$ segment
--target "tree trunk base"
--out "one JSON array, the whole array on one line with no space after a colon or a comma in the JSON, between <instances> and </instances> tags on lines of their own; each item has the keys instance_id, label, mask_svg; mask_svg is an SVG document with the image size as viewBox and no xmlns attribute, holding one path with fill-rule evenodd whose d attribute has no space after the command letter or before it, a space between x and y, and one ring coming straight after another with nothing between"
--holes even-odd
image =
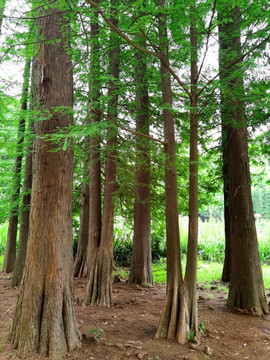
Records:
<instances>
[{"instance_id":1,"label":"tree trunk base","mask_svg":"<svg viewBox=\"0 0 270 360\"><path fill-rule=\"evenodd\" d=\"M232 308L236 308L242 313L248 314L256 316L261 316L269 313L269 306L267 303L266 297L262 294L260 297L260 291L256 289L255 296L250 295L246 293L242 293L235 289L231 289L231 286L230 289L228 297L227 305Z\"/></svg>"},{"instance_id":2,"label":"tree trunk base","mask_svg":"<svg viewBox=\"0 0 270 360\"><path fill-rule=\"evenodd\" d=\"M76 258L74 265L74 276L80 278L86 278L87 276L87 259L86 252L83 256L77 257Z\"/></svg>"},{"instance_id":3,"label":"tree trunk base","mask_svg":"<svg viewBox=\"0 0 270 360\"><path fill-rule=\"evenodd\" d=\"M104 251L102 248L98 248L95 252L91 258L91 267L88 269L89 273L87 286L86 293L84 301L84 305L91 306L95 305L100 306L109 307L113 305L112 296L112 273L113 261L112 257L108 251Z\"/></svg>"},{"instance_id":4,"label":"tree trunk base","mask_svg":"<svg viewBox=\"0 0 270 360\"><path fill-rule=\"evenodd\" d=\"M46 286L46 281L44 281L44 289L39 282L31 286L27 284L26 278L25 274L20 292L18 298L14 319L10 334L10 338L14 347L18 349L18 357L27 358L32 355L38 353L45 357L52 359L61 359L68 351L72 351L75 348L81 346L81 336L79 331L76 326L75 312L73 306L73 295L69 283L62 287L55 286L54 289ZM26 286L22 292L23 285Z\"/></svg>"},{"instance_id":5,"label":"tree trunk base","mask_svg":"<svg viewBox=\"0 0 270 360\"><path fill-rule=\"evenodd\" d=\"M176 340L181 345L185 344L190 338L190 333L191 329L189 324L190 322L190 317L188 313L188 309L186 297L184 291L177 285L171 290L167 292L165 303L157 331L155 335L155 339L162 338L167 338L172 340Z\"/></svg>"}]
</instances>

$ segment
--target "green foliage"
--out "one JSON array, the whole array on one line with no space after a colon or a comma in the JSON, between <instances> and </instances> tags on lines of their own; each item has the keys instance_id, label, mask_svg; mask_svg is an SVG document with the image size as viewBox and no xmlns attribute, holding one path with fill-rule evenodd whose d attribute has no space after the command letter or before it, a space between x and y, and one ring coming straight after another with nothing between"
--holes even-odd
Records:
<instances>
[{"instance_id":1,"label":"green foliage","mask_svg":"<svg viewBox=\"0 0 270 360\"><path fill-rule=\"evenodd\" d=\"M259 250L261 262L264 263L270 264L270 220L266 220L262 219L257 221L257 228L259 244Z\"/></svg>"},{"instance_id":2,"label":"green foliage","mask_svg":"<svg viewBox=\"0 0 270 360\"><path fill-rule=\"evenodd\" d=\"M126 221L122 217L118 216L115 220L116 220L114 232L114 261L117 265L122 266L130 266L132 257L132 244L133 230Z\"/></svg>"},{"instance_id":3,"label":"green foliage","mask_svg":"<svg viewBox=\"0 0 270 360\"><path fill-rule=\"evenodd\" d=\"M216 282L220 279L222 274L223 264L216 262L204 262L199 260L197 270L197 282L200 284L206 284L206 286L210 288L212 282ZM155 283L162 284L166 283L166 259L161 259L160 261L153 264L153 277ZM262 265L263 276L265 289L270 290L270 265ZM227 292L227 288L218 283L218 290L221 290ZM183 261L183 268L185 268L185 261Z\"/></svg>"},{"instance_id":4,"label":"green foliage","mask_svg":"<svg viewBox=\"0 0 270 360\"><path fill-rule=\"evenodd\" d=\"M201 316L199 320L199 326L198 324L199 331L202 333L200 334L204 334L206 329L206 321L203 321L202 317Z\"/></svg>"},{"instance_id":5,"label":"green foliage","mask_svg":"<svg viewBox=\"0 0 270 360\"><path fill-rule=\"evenodd\" d=\"M166 260L167 259L163 258L159 261L153 264L152 269L154 282L160 284L165 284L167 275L166 270L167 267Z\"/></svg>"},{"instance_id":6,"label":"green foliage","mask_svg":"<svg viewBox=\"0 0 270 360\"><path fill-rule=\"evenodd\" d=\"M105 338L105 334L104 329L96 327L98 328L88 329L88 332L92 333L94 337L94 338L96 341L100 341L100 340Z\"/></svg>"},{"instance_id":7,"label":"green foliage","mask_svg":"<svg viewBox=\"0 0 270 360\"><path fill-rule=\"evenodd\" d=\"M0 255L4 255L6 244L7 235L8 229L8 222L7 222L0 224Z\"/></svg>"},{"instance_id":8,"label":"green foliage","mask_svg":"<svg viewBox=\"0 0 270 360\"><path fill-rule=\"evenodd\" d=\"M262 269L263 275L264 284L265 290L266 288L269 292L270 290L270 266L268 265L262 265Z\"/></svg>"},{"instance_id":9,"label":"green foliage","mask_svg":"<svg viewBox=\"0 0 270 360\"><path fill-rule=\"evenodd\" d=\"M12 188L13 181L12 179L14 167L14 163L16 147L16 143L18 127L19 115L19 103L17 100L3 94L0 92L0 163L1 164L0 171L0 200L1 198L0 207L0 224L8 218L10 209L10 203Z\"/></svg>"},{"instance_id":10,"label":"green foliage","mask_svg":"<svg viewBox=\"0 0 270 360\"><path fill-rule=\"evenodd\" d=\"M224 225L222 221L215 220L212 218L210 218L209 222L202 223L204 222L199 221L199 233L198 252L199 258L205 261L213 261L222 262L224 259L225 248L225 244Z\"/></svg>"},{"instance_id":11,"label":"green foliage","mask_svg":"<svg viewBox=\"0 0 270 360\"><path fill-rule=\"evenodd\" d=\"M73 231L73 256L75 259L76 255L78 246L79 237L79 233L80 225L79 218L75 216L74 215L72 219Z\"/></svg>"},{"instance_id":12,"label":"green foliage","mask_svg":"<svg viewBox=\"0 0 270 360\"><path fill-rule=\"evenodd\" d=\"M194 339L195 331L196 330L191 331L190 329L189 335L189 339L192 340Z\"/></svg>"},{"instance_id":13,"label":"green foliage","mask_svg":"<svg viewBox=\"0 0 270 360\"><path fill-rule=\"evenodd\" d=\"M119 238L114 240L114 262L119 266L130 266L132 258L132 242L128 239L123 239Z\"/></svg>"},{"instance_id":14,"label":"green foliage","mask_svg":"<svg viewBox=\"0 0 270 360\"><path fill-rule=\"evenodd\" d=\"M166 247L166 230L164 222L158 222L156 221L152 230L151 237L152 260L154 263L162 258L166 257L167 248Z\"/></svg>"}]
</instances>

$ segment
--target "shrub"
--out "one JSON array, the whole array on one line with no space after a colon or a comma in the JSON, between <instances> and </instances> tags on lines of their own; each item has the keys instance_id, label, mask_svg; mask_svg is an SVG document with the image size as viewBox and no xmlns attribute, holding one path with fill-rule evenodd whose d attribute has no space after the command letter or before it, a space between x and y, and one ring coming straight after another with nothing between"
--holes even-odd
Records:
<instances>
[{"instance_id":1,"label":"shrub","mask_svg":"<svg viewBox=\"0 0 270 360\"><path fill-rule=\"evenodd\" d=\"M119 266L130 266L132 258L132 242L128 239L115 239L114 242L114 262Z\"/></svg>"}]
</instances>

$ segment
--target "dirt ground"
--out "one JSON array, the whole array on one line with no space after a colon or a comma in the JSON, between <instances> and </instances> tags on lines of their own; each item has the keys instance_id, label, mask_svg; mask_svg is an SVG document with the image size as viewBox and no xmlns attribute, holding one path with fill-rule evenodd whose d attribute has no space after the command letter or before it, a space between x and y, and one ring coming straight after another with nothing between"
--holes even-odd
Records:
<instances>
[{"instance_id":1,"label":"dirt ground","mask_svg":"<svg viewBox=\"0 0 270 360\"><path fill-rule=\"evenodd\" d=\"M75 294L77 321L83 336L82 347L66 355L69 360L121 360L130 359L153 360L165 360L184 359L188 360L211 359L233 359L237 360L247 359L270 360L270 315L260 318L240 313L226 307L226 294L218 289L218 284L212 284L212 289L205 289L204 286L199 286L199 314L201 327L204 332L199 339L182 346L172 341L153 339L163 306L165 295L165 286L144 287L126 284L124 280L113 284L113 296L114 304L112 308L90 307L81 306L86 284L86 279L75 279ZM7 338L16 302L17 288L10 288L10 275L0 273L0 359L19 359ZM30 360L40 359L39 356L29 357Z\"/></svg>"}]
</instances>

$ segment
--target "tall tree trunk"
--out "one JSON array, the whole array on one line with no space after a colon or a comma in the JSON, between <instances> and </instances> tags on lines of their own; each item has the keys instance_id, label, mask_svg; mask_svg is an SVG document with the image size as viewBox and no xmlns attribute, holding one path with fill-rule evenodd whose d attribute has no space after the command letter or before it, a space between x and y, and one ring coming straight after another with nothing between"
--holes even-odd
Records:
<instances>
[{"instance_id":1,"label":"tall tree trunk","mask_svg":"<svg viewBox=\"0 0 270 360\"><path fill-rule=\"evenodd\" d=\"M198 116L197 112L198 102L197 86L198 80L198 69L197 62L198 56L197 52L198 44L197 38L196 9L196 3L194 0L190 8L190 34L191 56L191 76L190 125L190 146L189 169L189 222L187 258L185 279L187 292L187 302L189 318L187 320L191 331L197 334L198 326L197 286L197 256L198 234Z\"/></svg>"},{"instance_id":2,"label":"tall tree trunk","mask_svg":"<svg viewBox=\"0 0 270 360\"><path fill-rule=\"evenodd\" d=\"M11 199L11 206L8 229L6 247L4 258L3 271L10 274L14 269L16 258L16 246L17 232L18 218L19 202L21 183L21 173L23 153L23 147L25 127L25 112L27 109L28 97L28 93L30 74L30 62L27 55L24 73L24 78L22 91L21 108L21 118L19 122L18 131L17 143L16 148L16 154L14 171L13 178L13 183Z\"/></svg>"},{"instance_id":3,"label":"tall tree trunk","mask_svg":"<svg viewBox=\"0 0 270 360\"><path fill-rule=\"evenodd\" d=\"M132 263L128 282L142 285L149 284L153 284L151 247L151 218L150 195L150 157L149 140L137 135L136 138L136 167L134 217L134 231L132 257ZM147 67L147 56L143 53L137 51L135 55L136 65L136 130L144 134L149 135L149 103L148 90ZM146 47L146 42L144 38L139 39L141 47Z\"/></svg>"},{"instance_id":4,"label":"tall tree trunk","mask_svg":"<svg viewBox=\"0 0 270 360\"><path fill-rule=\"evenodd\" d=\"M90 176L89 199L89 231L87 255L87 260L88 276L87 287L84 302L88 305L94 304L94 296L97 286L95 277L96 259L100 243L101 229L101 176L100 153L100 142L99 135L95 134L90 140ZM92 122L96 123L100 122L100 108L99 104L100 90L100 85L99 76L100 68L99 63L100 59L99 54L99 27L97 14L93 11L91 15L92 16L91 25L91 68L90 73L91 77L90 86L90 94L91 102L90 117Z\"/></svg>"},{"instance_id":5,"label":"tall tree trunk","mask_svg":"<svg viewBox=\"0 0 270 360\"><path fill-rule=\"evenodd\" d=\"M232 25L226 30L226 25L222 25L222 17L219 12L218 17L220 22L219 25L219 67L222 72L220 73L221 87L221 115L222 137L223 173L223 189L224 211L225 235L225 255L221 280L225 282L230 282L231 262L231 245L232 239L231 218L229 202L229 181L228 176L229 170L228 157L227 157L229 148L228 133L230 126L229 126L231 114L230 108L227 105L231 103L228 97L228 89L222 88L224 87L229 76L235 69L225 69L235 58L236 54L234 54L234 58L229 58L228 53L230 51L232 38L229 41L229 37L225 42L224 34L226 38L224 31L233 31ZM227 83L227 87L229 88L234 85L231 81Z\"/></svg>"},{"instance_id":6,"label":"tall tree trunk","mask_svg":"<svg viewBox=\"0 0 270 360\"><path fill-rule=\"evenodd\" d=\"M67 30L67 23L60 9L54 8L46 8L37 19L37 27L41 36L44 41L38 50L39 61L34 71L35 92L38 114L38 118L35 124L35 132L38 136L34 141L33 180L30 221L30 229L26 263L15 312L11 332L11 340L20 357L28 357L35 353L39 353L43 356L58 359L62 358L67 352L80 345L80 335L77 328L73 303L73 266L72 243L72 192L73 170L73 153L71 149L54 151L58 145L48 139L51 134L55 134L59 127L63 129L72 123L72 117L67 113L63 112L63 107L71 108L73 103L73 88L72 73L68 70L72 66L67 51L68 43L64 40L54 43L46 43L46 39L63 37L63 29ZM61 112L56 109L61 105Z\"/></svg>"},{"instance_id":7,"label":"tall tree trunk","mask_svg":"<svg viewBox=\"0 0 270 360\"><path fill-rule=\"evenodd\" d=\"M226 186L228 190L229 224L231 232L230 241L230 285L228 299L228 306L237 307L259 315L269 312L264 290L255 223L251 194L250 175L248 153L247 132L245 114L243 74L242 70L241 57L240 22L241 14L239 6L231 8L230 12L226 9L227 18L221 18L221 5L220 3L219 18L219 38L220 48L219 61L221 74L220 78L221 88L221 110L223 130L226 134L224 152L225 168L228 172L225 176L227 180ZM227 7L232 5L228 2ZM235 61L234 65L230 64Z\"/></svg>"},{"instance_id":8,"label":"tall tree trunk","mask_svg":"<svg viewBox=\"0 0 270 360\"><path fill-rule=\"evenodd\" d=\"M89 138L86 138L85 143L85 153L87 154L85 157L83 171L83 179L81 195L80 210L80 227L79 234L78 247L76 257L74 264L74 277L87 277L87 252L89 229L89 175L89 142L90 142Z\"/></svg>"},{"instance_id":9,"label":"tall tree trunk","mask_svg":"<svg viewBox=\"0 0 270 360\"><path fill-rule=\"evenodd\" d=\"M118 91L119 65L119 56L120 50L118 36L111 30L110 40L111 48L109 58L110 77L108 95L109 102L108 105L108 116L109 126L107 132L107 146L106 167L104 191L103 206L102 222L100 238L100 242L98 243L94 253L91 257L91 264L89 261L89 275L85 300L86 305L112 306L112 278L113 256L113 234L114 212L114 201L113 197L115 189L117 156L117 142L115 124L117 117ZM116 26L117 22L115 16L116 6L117 0L111 2L111 20Z\"/></svg>"},{"instance_id":10,"label":"tall tree trunk","mask_svg":"<svg viewBox=\"0 0 270 360\"><path fill-rule=\"evenodd\" d=\"M187 326L186 319L187 306L185 295L185 288L182 275L182 270L180 258L180 244L178 207L177 190L177 178L175 164L175 150L174 121L172 112L168 107L172 107L172 95L170 75L167 68L161 60L162 95L163 102L166 106L163 110L166 160L165 167L165 196L166 228L167 256L167 293L165 302L159 325L155 337L158 338L164 338L175 339L182 344L189 338L189 330ZM159 27L160 47L162 50L162 55L164 60L169 63L167 34L166 23L166 16L164 12L165 0L159 0L158 4L160 8L159 19Z\"/></svg>"},{"instance_id":11,"label":"tall tree trunk","mask_svg":"<svg viewBox=\"0 0 270 360\"><path fill-rule=\"evenodd\" d=\"M23 194L21 215L20 230L19 238L18 249L14 271L11 282L11 286L16 286L20 285L24 270L26 257L29 229L30 206L31 202L32 175L32 162L33 142L31 138L28 140L28 144L26 152L25 168L24 179L24 187ZM29 125L29 133L33 133L33 124L32 121Z\"/></svg>"}]
</instances>

